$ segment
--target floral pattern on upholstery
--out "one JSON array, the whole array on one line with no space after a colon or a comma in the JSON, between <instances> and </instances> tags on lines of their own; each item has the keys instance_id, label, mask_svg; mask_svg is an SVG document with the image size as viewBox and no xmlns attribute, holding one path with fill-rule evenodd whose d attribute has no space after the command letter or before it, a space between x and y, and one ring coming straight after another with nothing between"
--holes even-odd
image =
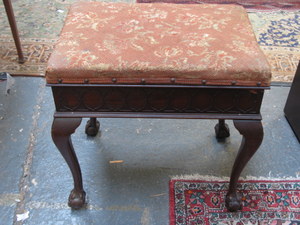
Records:
<instances>
[{"instance_id":1,"label":"floral pattern on upholstery","mask_svg":"<svg viewBox=\"0 0 300 225\"><path fill-rule=\"evenodd\" d=\"M242 7L234 5L192 4L185 5L160 3L150 4L140 4L85 2L83 3L75 3L70 10L59 40L49 61L46 76L48 83L58 83L58 79L64 83L84 83L87 79L89 83L120 83L137 84L142 82L152 84L167 84L171 83L186 84L201 84L205 80L206 85L231 85L233 81L236 85L247 86L269 86L271 74L269 65L258 45L246 12Z\"/></svg>"}]
</instances>

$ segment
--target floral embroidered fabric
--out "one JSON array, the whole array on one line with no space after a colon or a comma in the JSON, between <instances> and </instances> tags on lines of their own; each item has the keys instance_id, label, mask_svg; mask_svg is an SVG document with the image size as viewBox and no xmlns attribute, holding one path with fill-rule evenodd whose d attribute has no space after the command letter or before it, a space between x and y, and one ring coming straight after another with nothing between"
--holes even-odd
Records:
<instances>
[{"instance_id":1,"label":"floral embroidered fabric","mask_svg":"<svg viewBox=\"0 0 300 225\"><path fill-rule=\"evenodd\" d=\"M140 83L159 84L168 84L172 83L185 84L228 85L234 84L244 86L269 86L271 74L269 65L258 45L246 12L242 7L233 5L193 4L184 5L159 3L148 4L107 3L95 2L75 3L70 10L59 40L49 60L46 75L47 83L82 83L86 82L99 84L106 83L121 83L136 84Z\"/></svg>"}]
</instances>

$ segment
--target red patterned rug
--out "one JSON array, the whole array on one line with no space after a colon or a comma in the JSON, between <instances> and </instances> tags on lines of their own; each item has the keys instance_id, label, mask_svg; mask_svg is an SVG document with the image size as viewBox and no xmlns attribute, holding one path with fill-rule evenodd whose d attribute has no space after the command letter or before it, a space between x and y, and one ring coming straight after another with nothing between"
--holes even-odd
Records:
<instances>
[{"instance_id":1,"label":"red patterned rug","mask_svg":"<svg viewBox=\"0 0 300 225\"><path fill-rule=\"evenodd\" d=\"M137 0L138 3L146 3L157 2L174 3L178 3L195 4L199 3L200 4L206 3L217 4L237 4L242 6L248 9L265 10L284 9L288 10L291 9L295 10L300 9L300 1L298 0Z\"/></svg>"},{"instance_id":2,"label":"red patterned rug","mask_svg":"<svg viewBox=\"0 0 300 225\"><path fill-rule=\"evenodd\" d=\"M238 185L238 190L242 196L243 206L243 210L235 213L228 212L225 206L224 201L228 188L228 182L219 181L171 180L170 183L170 225L198 225L202 224L209 225L253 225L300 225L300 181L263 181L257 180L241 181Z\"/></svg>"}]
</instances>

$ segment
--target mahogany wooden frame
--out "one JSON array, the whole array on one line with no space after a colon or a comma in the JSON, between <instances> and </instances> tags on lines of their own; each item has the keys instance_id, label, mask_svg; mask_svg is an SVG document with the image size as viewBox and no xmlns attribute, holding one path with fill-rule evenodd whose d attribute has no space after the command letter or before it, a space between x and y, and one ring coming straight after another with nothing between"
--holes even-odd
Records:
<instances>
[{"instance_id":1,"label":"mahogany wooden frame","mask_svg":"<svg viewBox=\"0 0 300 225\"><path fill-rule=\"evenodd\" d=\"M260 110L264 92L268 87L217 86L195 85L157 85L87 84L48 84L52 89L56 110L52 127L52 137L54 142L66 161L72 173L74 182L74 187L69 197L69 206L75 209L81 208L85 203L85 192L83 188L81 170L71 140L71 135L81 123L82 118L91 118L86 127L86 133L92 136L96 135L100 125L96 118L154 118L189 119L218 119L219 123L215 127L216 137L221 139L229 136L229 130L224 120L233 120L234 125L243 137L240 148L234 163L230 179L229 191L226 197L226 207L231 211L236 211L242 208L241 199L236 189L239 176L247 163L257 150L262 142L263 136L263 128L261 122L261 117Z\"/></svg>"}]
</instances>

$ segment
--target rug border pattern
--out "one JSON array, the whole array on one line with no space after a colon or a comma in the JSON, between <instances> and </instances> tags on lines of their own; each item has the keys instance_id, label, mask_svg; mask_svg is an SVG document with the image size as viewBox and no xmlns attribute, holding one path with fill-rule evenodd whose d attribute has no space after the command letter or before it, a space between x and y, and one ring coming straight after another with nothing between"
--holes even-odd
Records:
<instances>
[{"instance_id":1,"label":"rug border pattern","mask_svg":"<svg viewBox=\"0 0 300 225\"><path fill-rule=\"evenodd\" d=\"M176 215L175 210L177 210L186 216L185 209L183 208L176 208L176 201L175 196L187 190L195 189L199 188L199 184L192 188L187 185L193 183L202 184L206 183L211 184L211 183L216 184L216 183L224 185L219 186L218 190L220 191L227 192L229 185L228 181L220 180L219 181L213 180L200 180L178 179L172 179L169 183L169 201L170 209L169 217L170 225L177 225L176 220ZM292 184L297 185L297 189L290 187L290 190L300 190L300 181L298 180L244 180L239 181L237 189L240 190L252 190L253 186L261 186L260 183L276 184L278 183L281 185L276 186L276 190L285 190L285 191L289 190L287 186L285 185L289 184L292 187ZM286 212L282 212L282 215L288 218L292 219L293 216L292 213ZM243 187L244 185L250 183L257 184L252 186L247 187ZM182 189L176 189L175 186L178 182L180 186L181 184ZM260 189L255 189L261 191L269 189L267 188L262 188ZM215 190L213 187L207 190ZM254 214L257 212L249 212ZM179 190L183 190L180 193ZM274 212L278 212L275 209ZM267 214L267 212L264 213ZM267 211L270 212L272 211Z\"/></svg>"}]
</instances>

